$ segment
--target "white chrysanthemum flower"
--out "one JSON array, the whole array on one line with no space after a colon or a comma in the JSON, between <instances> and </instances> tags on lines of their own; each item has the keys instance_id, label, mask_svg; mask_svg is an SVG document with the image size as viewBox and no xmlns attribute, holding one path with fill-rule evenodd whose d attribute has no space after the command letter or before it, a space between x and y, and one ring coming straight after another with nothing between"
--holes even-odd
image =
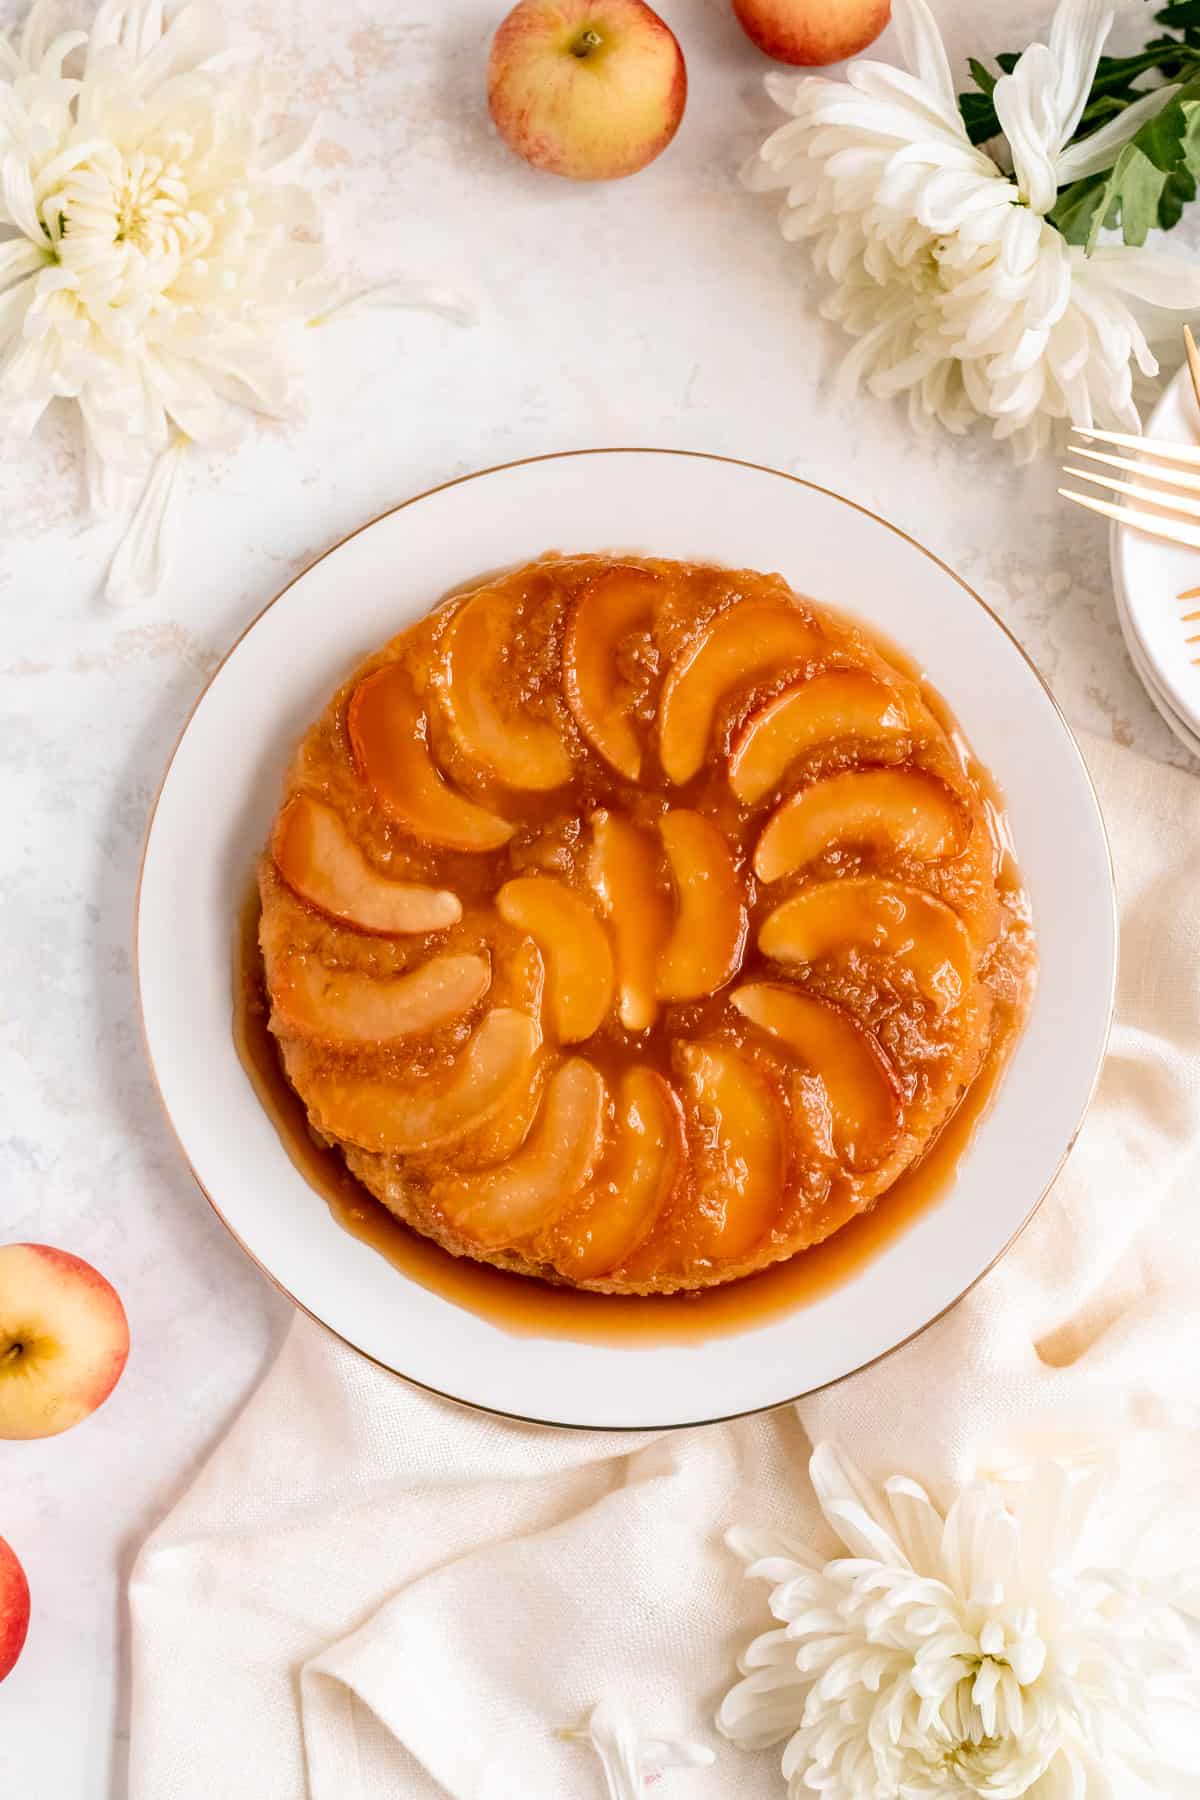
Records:
<instances>
[{"instance_id":1,"label":"white chrysanthemum flower","mask_svg":"<svg viewBox=\"0 0 1200 1800\"><path fill-rule=\"evenodd\" d=\"M817 1792L831 1800L1019 1800L1181 1800L1200 1791L1200 1635L1174 1604L1184 1592L1183 1571L1169 1589L1092 1559L1114 1549L1105 1532L1107 1490L1097 1470L1045 1465L1005 1484L982 1481L962 1490L944 1518L917 1483L897 1476L877 1489L831 1446L817 1447L809 1468L821 1509L847 1553L831 1560L771 1532L737 1529L727 1539L753 1576L771 1583L769 1607L779 1626L754 1640L739 1662L745 1677L729 1692L718 1714L718 1728L742 1748L761 1749L787 1740L782 1766L792 1800Z\"/></svg>"},{"instance_id":2,"label":"white chrysanthemum flower","mask_svg":"<svg viewBox=\"0 0 1200 1800\"><path fill-rule=\"evenodd\" d=\"M257 416L290 417L297 411L308 326L335 310L338 297L317 202L287 174L306 145L308 132L268 133L278 100L261 60L230 51L217 16L208 4L187 5L167 18L161 0L103 0L90 30L52 34L53 0L36 0L16 47L0 39L0 424L28 434L55 396L78 402L86 441L89 493L99 511L126 505L144 488L131 534L115 560L109 591L118 599L146 589L161 576L161 523L182 445L229 446ZM446 304L438 294L388 288L391 303Z\"/></svg>"},{"instance_id":3,"label":"white chrysanthemum flower","mask_svg":"<svg viewBox=\"0 0 1200 1800\"><path fill-rule=\"evenodd\" d=\"M785 238L811 240L815 261L836 285L823 310L858 340L845 365L846 378L883 398L907 392L913 425L935 420L961 433L981 414L1027 458L1047 443L1055 418L1138 430L1132 372L1158 373L1143 327L1155 313L1187 313L1200 306L1200 269L1178 257L1124 246L1101 247L1088 257L1045 219L1062 184L1111 168L1124 142L1177 90L1160 88L1077 145L1065 147L1081 116L1114 14L1101 0L1061 0L1047 45L1033 44L994 89L994 104L1007 139L1012 174L970 142L959 111L947 54L924 0L897 0L892 11L909 73L870 59L852 63L844 80L768 75L767 89L794 119L773 133L744 172L749 187L787 190L780 223Z\"/></svg>"}]
</instances>

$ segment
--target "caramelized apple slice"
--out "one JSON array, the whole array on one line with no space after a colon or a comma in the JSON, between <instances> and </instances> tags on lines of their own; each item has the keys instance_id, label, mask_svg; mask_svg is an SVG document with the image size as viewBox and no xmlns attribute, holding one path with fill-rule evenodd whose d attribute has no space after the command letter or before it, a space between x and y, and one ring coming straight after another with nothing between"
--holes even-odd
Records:
<instances>
[{"instance_id":1,"label":"caramelized apple slice","mask_svg":"<svg viewBox=\"0 0 1200 1800\"><path fill-rule=\"evenodd\" d=\"M790 665L804 662L814 654L821 641L819 631L801 609L781 599L738 602L710 624L693 647L674 665L664 684L659 711L659 738L661 762L668 779L678 785L691 779L702 767L718 706L734 688L746 689L784 673Z\"/></svg>"},{"instance_id":2,"label":"caramelized apple slice","mask_svg":"<svg viewBox=\"0 0 1200 1800\"><path fill-rule=\"evenodd\" d=\"M484 852L497 848L511 838L514 827L453 789L434 765L429 749L427 720L420 707L405 668L392 662L364 679L354 690L347 712L347 728L357 765L385 812L413 835L428 842L467 851Z\"/></svg>"},{"instance_id":3,"label":"caramelized apple slice","mask_svg":"<svg viewBox=\"0 0 1200 1800\"><path fill-rule=\"evenodd\" d=\"M738 969L746 935L746 908L741 884L725 837L710 821L695 812L678 810L665 815L659 827L670 867L677 903L675 923L658 964L657 989L659 998L680 1001L703 997L724 984Z\"/></svg>"},{"instance_id":4,"label":"caramelized apple slice","mask_svg":"<svg viewBox=\"0 0 1200 1800\"><path fill-rule=\"evenodd\" d=\"M513 706L505 696L506 686L514 685L513 618L512 603L497 591L485 589L466 601L450 623L444 642L444 664L439 690L449 727L461 750L512 788L542 792L562 786L572 774L572 761L555 721L526 707Z\"/></svg>"},{"instance_id":5,"label":"caramelized apple slice","mask_svg":"<svg viewBox=\"0 0 1200 1800\"><path fill-rule=\"evenodd\" d=\"M551 1219L592 1178L601 1155L605 1137L607 1094L604 1081L592 1064L577 1056L561 1066L550 1080L539 1116L524 1148L501 1168L450 1179L434 1187L434 1199L460 1233L483 1245L508 1244L524 1238Z\"/></svg>"},{"instance_id":6,"label":"caramelized apple slice","mask_svg":"<svg viewBox=\"0 0 1200 1800\"><path fill-rule=\"evenodd\" d=\"M826 851L845 847L872 847L929 862L956 856L964 848L970 827L969 817L961 801L945 783L923 772L903 769L852 770L814 782L784 801L765 826L755 853L754 868L761 881L772 882L808 864Z\"/></svg>"},{"instance_id":7,"label":"caramelized apple slice","mask_svg":"<svg viewBox=\"0 0 1200 1800\"><path fill-rule=\"evenodd\" d=\"M579 1216L563 1221L560 1231L566 1246L556 1248L554 1261L572 1280L581 1281L604 1275L630 1254L651 1229L683 1166L686 1149L680 1105L669 1084L653 1071L634 1067L622 1080L618 1101L618 1131L612 1153Z\"/></svg>"},{"instance_id":8,"label":"caramelized apple slice","mask_svg":"<svg viewBox=\"0 0 1200 1800\"><path fill-rule=\"evenodd\" d=\"M660 874L658 853L652 839L632 823L607 811L598 811L593 818L593 843L589 874L614 938L618 994L618 1017L628 1030L641 1032L653 1024L656 1012L657 963L672 926L669 897Z\"/></svg>"},{"instance_id":9,"label":"caramelized apple slice","mask_svg":"<svg viewBox=\"0 0 1200 1800\"><path fill-rule=\"evenodd\" d=\"M488 990L491 968L487 956L468 954L437 956L410 974L381 979L361 972L329 969L311 955L291 959L276 979L273 992L275 1010L288 1033L348 1044L382 1043L420 1032L431 1031L468 1010Z\"/></svg>"},{"instance_id":10,"label":"caramelized apple slice","mask_svg":"<svg viewBox=\"0 0 1200 1800\"><path fill-rule=\"evenodd\" d=\"M677 1052L699 1129L694 1140L698 1178L697 1249L714 1261L732 1261L748 1254L768 1230L779 1208L787 1161L785 1121L779 1102L749 1061L717 1043L683 1043Z\"/></svg>"},{"instance_id":11,"label":"caramelized apple slice","mask_svg":"<svg viewBox=\"0 0 1200 1800\"><path fill-rule=\"evenodd\" d=\"M831 670L789 689L751 716L739 736L730 759L729 780L734 793L745 805L755 804L778 785L791 762L819 747L849 740L869 745L873 754L902 754L907 745L907 716L896 690L865 671Z\"/></svg>"},{"instance_id":12,"label":"caramelized apple slice","mask_svg":"<svg viewBox=\"0 0 1200 1800\"><path fill-rule=\"evenodd\" d=\"M909 885L880 878L866 877L821 882L803 891L769 914L759 933L759 947L766 956L785 963L813 963L835 951L855 944L880 952L908 966L925 994L941 1012L957 1004L969 987L973 971L972 949L962 922L951 909L931 895Z\"/></svg>"},{"instance_id":13,"label":"caramelized apple slice","mask_svg":"<svg viewBox=\"0 0 1200 1800\"><path fill-rule=\"evenodd\" d=\"M615 770L633 782L640 778L642 747L628 711L630 684L623 678L619 660L622 643L651 628L658 582L648 570L617 565L595 578L580 591L568 623L563 652L564 689L570 710L587 741Z\"/></svg>"},{"instance_id":14,"label":"caramelized apple slice","mask_svg":"<svg viewBox=\"0 0 1200 1800\"><path fill-rule=\"evenodd\" d=\"M502 919L533 937L547 965L546 1000L552 1031L560 1043L586 1040L599 1028L611 1005L614 981L613 962L606 932L586 901L562 882L550 877L530 876L511 880L499 890L496 907Z\"/></svg>"},{"instance_id":15,"label":"caramelized apple slice","mask_svg":"<svg viewBox=\"0 0 1200 1800\"><path fill-rule=\"evenodd\" d=\"M531 1064L527 1083L512 1091L502 1108L453 1146L452 1157L455 1169L464 1172L487 1168L506 1162L525 1144L540 1109L548 1072L558 1063L558 1055L544 1043ZM433 1154L441 1160L443 1153L438 1151Z\"/></svg>"},{"instance_id":16,"label":"caramelized apple slice","mask_svg":"<svg viewBox=\"0 0 1200 1800\"><path fill-rule=\"evenodd\" d=\"M900 1129L901 1115L898 1082L875 1038L842 1009L781 984L766 982L747 985L734 992L732 1002L744 1016L786 1044L823 1088L823 1099L814 1111L822 1135L829 1132L825 1148L850 1168L870 1167L879 1160Z\"/></svg>"},{"instance_id":17,"label":"caramelized apple slice","mask_svg":"<svg viewBox=\"0 0 1200 1800\"><path fill-rule=\"evenodd\" d=\"M541 1036L537 1023L526 1014L509 1008L497 1008L485 1017L451 1071L399 1083L358 1078L351 1074L326 1073L308 1084L304 1096L315 1124L324 1134L385 1155L431 1149L455 1142L495 1113L528 1083Z\"/></svg>"},{"instance_id":18,"label":"caramelized apple slice","mask_svg":"<svg viewBox=\"0 0 1200 1800\"><path fill-rule=\"evenodd\" d=\"M351 838L338 812L305 794L298 794L288 802L277 819L271 850L280 876L297 895L321 912L362 932L384 935L423 933L444 929L461 919L462 908L454 893L425 886L391 880L374 868Z\"/></svg>"}]
</instances>

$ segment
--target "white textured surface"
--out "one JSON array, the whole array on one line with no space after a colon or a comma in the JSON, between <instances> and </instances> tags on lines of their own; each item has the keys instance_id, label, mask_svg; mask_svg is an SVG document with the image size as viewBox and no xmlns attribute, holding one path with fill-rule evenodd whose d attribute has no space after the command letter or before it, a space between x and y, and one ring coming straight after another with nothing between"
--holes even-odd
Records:
<instances>
[{"instance_id":1,"label":"white textured surface","mask_svg":"<svg viewBox=\"0 0 1200 1800\"><path fill-rule=\"evenodd\" d=\"M548 450L592 444L671 444L772 463L843 491L901 525L960 570L1009 623L1046 674L1070 717L1167 761L1187 762L1144 696L1120 646L1101 524L1058 503L1052 466L1017 471L985 440L911 439L900 414L867 400L839 409L828 394L840 339L818 319L806 258L774 235L770 206L740 194L734 171L775 117L760 87L764 64L717 0L663 0L690 61L691 103L679 139L659 163L627 184L578 189L526 171L493 139L480 98L487 40L503 4L471 0L425 9L414 0L278 0L243 13L288 76L297 107L326 109L318 175L339 212L347 254L364 275L440 278L477 299L482 321L469 331L415 315L372 315L321 340L310 422L194 468L178 515L176 575L166 596L140 616L113 616L96 601L112 533L84 526L75 435L66 413L0 463L0 800L8 824L0 857L0 1232L53 1242L95 1261L118 1285L130 1313L135 1349L118 1393L94 1419L59 1441L0 1445L0 1532L18 1547L33 1586L35 1618L24 1660L0 1693L0 1791L42 1800L123 1794L123 1579L136 1543L174 1498L257 1377L286 1323L287 1308L245 1262L192 1187L158 1112L139 1042L130 958L133 895L145 818L167 753L208 673L243 625L314 553L396 499L475 467ZM958 52L1021 46L1050 8L1013 4L998 34L995 6L940 0ZM0 0L0 22L24 11Z\"/></svg>"}]
</instances>

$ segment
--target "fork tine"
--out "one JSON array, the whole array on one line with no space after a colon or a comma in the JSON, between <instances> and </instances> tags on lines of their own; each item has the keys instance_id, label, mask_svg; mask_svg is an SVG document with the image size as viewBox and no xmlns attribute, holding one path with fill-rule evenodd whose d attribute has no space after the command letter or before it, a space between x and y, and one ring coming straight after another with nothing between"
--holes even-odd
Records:
<instances>
[{"instance_id":1,"label":"fork tine","mask_svg":"<svg viewBox=\"0 0 1200 1800\"><path fill-rule=\"evenodd\" d=\"M1168 511L1182 514L1186 518L1200 520L1200 501L1191 500L1150 487L1138 482L1127 482L1087 470L1066 465L1064 473L1163 508Z\"/></svg>"},{"instance_id":2,"label":"fork tine","mask_svg":"<svg viewBox=\"0 0 1200 1800\"><path fill-rule=\"evenodd\" d=\"M1184 491L1200 493L1200 473L1194 474L1158 467L1145 461L1108 454L1081 446L1072 446L1071 453L1111 467L1159 481ZM1099 479L1088 474L1088 479Z\"/></svg>"},{"instance_id":3,"label":"fork tine","mask_svg":"<svg viewBox=\"0 0 1200 1800\"><path fill-rule=\"evenodd\" d=\"M1200 355L1189 324L1184 324L1183 333L1187 363L1193 392L1198 406L1200 406Z\"/></svg>"},{"instance_id":4,"label":"fork tine","mask_svg":"<svg viewBox=\"0 0 1200 1800\"><path fill-rule=\"evenodd\" d=\"M1121 446L1190 466L1200 466L1200 448L1148 438L1137 434L1114 432L1076 426L1072 428L1079 436Z\"/></svg>"},{"instance_id":5,"label":"fork tine","mask_svg":"<svg viewBox=\"0 0 1200 1800\"><path fill-rule=\"evenodd\" d=\"M1059 487L1058 494L1101 515L1144 531L1153 536L1191 548L1200 549L1200 526L1191 526L1167 520L1159 520L1148 514L1127 506L1115 504Z\"/></svg>"}]
</instances>

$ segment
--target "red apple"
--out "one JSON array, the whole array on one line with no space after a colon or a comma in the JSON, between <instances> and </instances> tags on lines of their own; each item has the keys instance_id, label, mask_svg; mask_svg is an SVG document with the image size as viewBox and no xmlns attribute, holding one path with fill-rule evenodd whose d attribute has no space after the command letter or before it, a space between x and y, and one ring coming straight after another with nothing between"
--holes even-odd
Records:
<instances>
[{"instance_id":1,"label":"red apple","mask_svg":"<svg viewBox=\"0 0 1200 1800\"><path fill-rule=\"evenodd\" d=\"M30 1618L30 1591L24 1571L14 1552L4 1539L0 1537L0 1683L8 1676L19 1658L25 1642Z\"/></svg>"},{"instance_id":2,"label":"red apple","mask_svg":"<svg viewBox=\"0 0 1200 1800\"><path fill-rule=\"evenodd\" d=\"M488 75L488 109L508 147L537 168L577 180L604 180L633 174L654 159L673 138L684 112L687 88L686 67L680 47L666 23L642 0L521 0L498 28L492 44Z\"/></svg>"},{"instance_id":3,"label":"red apple","mask_svg":"<svg viewBox=\"0 0 1200 1800\"><path fill-rule=\"evenodd\" d=\"M890 20L890 0L733 0L733 9L740 24L759 49L772 58L789 64L811 66L830 64L857 55L878 37Z\"/></svg>"},{"instance_id":4,"label":"red apple","mask_svg":"<svg viewBox=\"0 0 1200 1800\"><path fill-rule=\"evenodd\" d=\"M59 1434L87 1417L108 1397L124 1369L129 1349L129 1329L122 1303L110 1283L91 1265L67 1252L44 1245L12 1244L0 1246L0 1439L29 1439Z\"/></svg>"}]
</instances>

